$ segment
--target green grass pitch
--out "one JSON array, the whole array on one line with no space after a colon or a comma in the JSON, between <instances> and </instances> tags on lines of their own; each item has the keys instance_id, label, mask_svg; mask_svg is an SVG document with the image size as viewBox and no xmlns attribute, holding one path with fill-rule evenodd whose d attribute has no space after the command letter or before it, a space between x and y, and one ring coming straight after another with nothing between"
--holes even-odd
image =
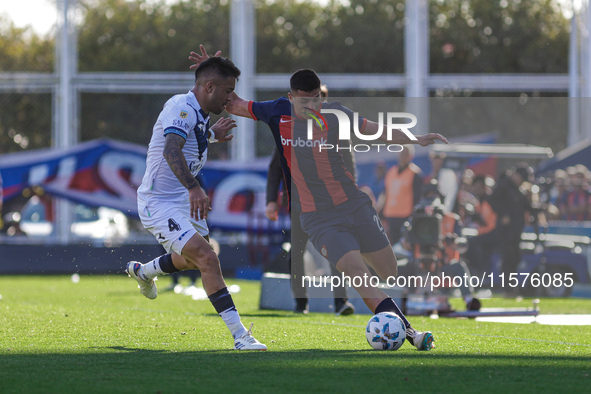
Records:
<instances>
[{"instance_id":1,"label":"green grass pitch","mask_svg":"<svg viewBox=\"0 0 591 394\"><path fill-rule=\"evenodd\" d=\"M591 392L591 327L500 324L448 319L410 318L416 328L432 330L436 339L436 350L421 353L406 343L397 352L373 351L366 342L364 331L369 315L338 317L327 314L296 315L286 312L258 310L259 282L229 280L228 284L238 283L243 290L233 296L245 323L254 322L254 335L269 346L268 352L239 352L231 350L233 343L226 328L208 301L196 301L181 295L162 293L153 302L141 296L134 281L122 276L82 276L79 283L73 283L65 276L25 277L0 277L0 393L289 393L363 392L390 393L480 393ZM541 300L541 313L591 313L591 300ZM485 306L517 306L510 300L485 300ZM168 284L168 278L158 281L161 288Z\"/></svg>"}]
</instances>

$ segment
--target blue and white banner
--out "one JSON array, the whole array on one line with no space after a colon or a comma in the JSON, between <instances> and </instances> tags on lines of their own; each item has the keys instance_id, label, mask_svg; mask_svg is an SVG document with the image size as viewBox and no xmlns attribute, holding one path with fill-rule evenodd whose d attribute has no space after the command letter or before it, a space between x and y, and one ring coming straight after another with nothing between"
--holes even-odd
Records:
<instances>
[{"instance_id":1,"label":"blue and white banner","mask_svg":"<svg viewBox=\"0 0 591 394\"><path fill-rule=\"evenodd\" d=\"M135 144L104 139L85 142L69 149L47 149L10 154L0 155L0 172L3 178L4 202L19 195L27 188L38 186L50 194L90 206L104 206L117 209L131 216L137 216L137 189L141 183L146 167L147 147ZM266 180L269 158L262 158L247 163L225 162L209 162L200 175L200 180L210 197L213 209L208 219L210 227L226 230L246 230L255 227L260 227L260 221L264 220Z\"/></svg>"}]
</instances>

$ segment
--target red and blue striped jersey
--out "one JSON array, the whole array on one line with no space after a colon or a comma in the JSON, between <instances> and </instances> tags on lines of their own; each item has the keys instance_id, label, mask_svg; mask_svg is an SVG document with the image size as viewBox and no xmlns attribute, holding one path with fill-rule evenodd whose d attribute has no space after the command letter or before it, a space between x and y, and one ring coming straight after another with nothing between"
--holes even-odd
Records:
<instances>
[{"instance_id":1,"label":"red and blue striped jersey","mask_svg":"<svg viewBox=\"0 0 591 394\"><path fill-rule=\"evenodd\" d=\"M346 169L342 154L335 149L320 149L320 145L328 144L334 147L339 146L339 125L336 115L330 114L322 114L326 122L322 129L314 125L312 141L307 139L307 120L296 116L289 100L283 97L274 101L258 102L249 102L248 108L252 118L268 124L273 134L280 156L290 201L290 208L297 212L313 212L331 208L350 200L367 197L357 186L351 173ZM339 110L348 115L352 126L354 119L354 113L339 102L322 103L322 108ZM358 123L360 132L365 128L367 120L359 116Z\"/></svg>"}]
</instances>

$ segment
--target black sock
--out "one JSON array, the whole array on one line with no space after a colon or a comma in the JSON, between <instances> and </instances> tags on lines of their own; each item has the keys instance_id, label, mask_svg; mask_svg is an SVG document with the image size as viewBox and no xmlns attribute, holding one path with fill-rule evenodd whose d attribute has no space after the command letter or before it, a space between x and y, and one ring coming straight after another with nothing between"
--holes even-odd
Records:
<instances>
[{"instance_id":1,"label":"black sock","mask_svg":"<svg viewBox=\"0 0 591 394\"><path fill-rule=\"evenodd\" d=\"M173 273L181 271L175 267L172 260L172 255L170 254L165 254L159 258L159 262L160 268L164 273L169 273L167 274Z\"/></svg>"},{"instance_id":2,"label":"black sock","mask_svg":"<svg viewBox=\"0 0 591 394\"><path fill-rule=\"evenodd\" d=\"M216 310L218 314L228 310L232 309L236 310L233 300L231 296L226 287L213 294L208 297L210 301Z\"/></svg>"},{"instance_id":3,"label":"black sock","mask_svg":"<svg viewBox=\"0 0 591 394\"><path fill-rule=\"evenodd\" d=\"M403 314L392 298L388 297L381 302L376 308L374 313L377 314L383 312L393 312L397 314L404 323L406 328L412 328L410 323Z\"/></svg>"}]
</instances>

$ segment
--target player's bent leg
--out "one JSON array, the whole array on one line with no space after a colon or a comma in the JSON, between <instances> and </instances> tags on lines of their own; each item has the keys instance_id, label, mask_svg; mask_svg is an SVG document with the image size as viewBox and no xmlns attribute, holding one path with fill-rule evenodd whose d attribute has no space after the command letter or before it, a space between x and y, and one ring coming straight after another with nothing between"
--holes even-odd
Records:
<instances>
[{"instance_id":1,"label":"player's bent leg","mask_svg":"<svg viewBox=\"0 0 591 394\"><path fill-rule=\"evenodd\" d=\"M350 277L353 286L363 299L370 310L375 311L379 304L388 297L383 291L378 288L369 285L364 287L366 281L362 281L362 286L356 287L353 278L356 277L370 277L371 273L365 264L359 250L351 250L341 257L336 264L336 268L346 276Z\"/></svg>"},{"instance_id":2,"label":"player's bent leg","mask_svg":"<svg viewBox=\"0 0 591 394\"><path fill-rule=\"evenodd\" d=\"M234 349L239 350L267 350L266 346L255 339L252 335L252 323L250 330L247 330L242 323L232 298L227 288L222 274L219 260L212 247L203 237L198 234L194 234L184 246L182 250L181 259L175 257L174 262L180 264L176 268L191 269L199 269L201 272L203 286L210 301L230 331L234 339Z\"/></svg>"},{"instance_id":3,"label":"player's bent leg","mask_svg":"<svg viewBox=\"0 0 591 394\"><path fill-rule=\"evenodd\" d=\"M419 350L431 350L434 346L434 339L431 332L421 332L414 329L394 301L378 288L361 286L355 288L364 300L366 304L374 313L387 312L393 312L397 314L405 324L406 328L407 340ZM337 263L337 269L346 275L351 277L358 276L363 277L364 274L371 276L370 272L363 262L363 257L370 254L369 258L377 258L382 257L387 258L388 253L383 250L369 254L362 255L358 250L353 250L344 255Z\"/></svg>"},{"instance_id":4,"label":"player's bent leg","mask_svg":"<svg viewBox=\"0 0 591 394\"><path fill-rule=\"evenodd\" d=\"M395 256L391 246L389 245L384 248L375 252L361 254L366 261L370 265L383 280L387 280L389 276L390 277L397 277L397 260Z\"/></svg>"}]
</instances>

